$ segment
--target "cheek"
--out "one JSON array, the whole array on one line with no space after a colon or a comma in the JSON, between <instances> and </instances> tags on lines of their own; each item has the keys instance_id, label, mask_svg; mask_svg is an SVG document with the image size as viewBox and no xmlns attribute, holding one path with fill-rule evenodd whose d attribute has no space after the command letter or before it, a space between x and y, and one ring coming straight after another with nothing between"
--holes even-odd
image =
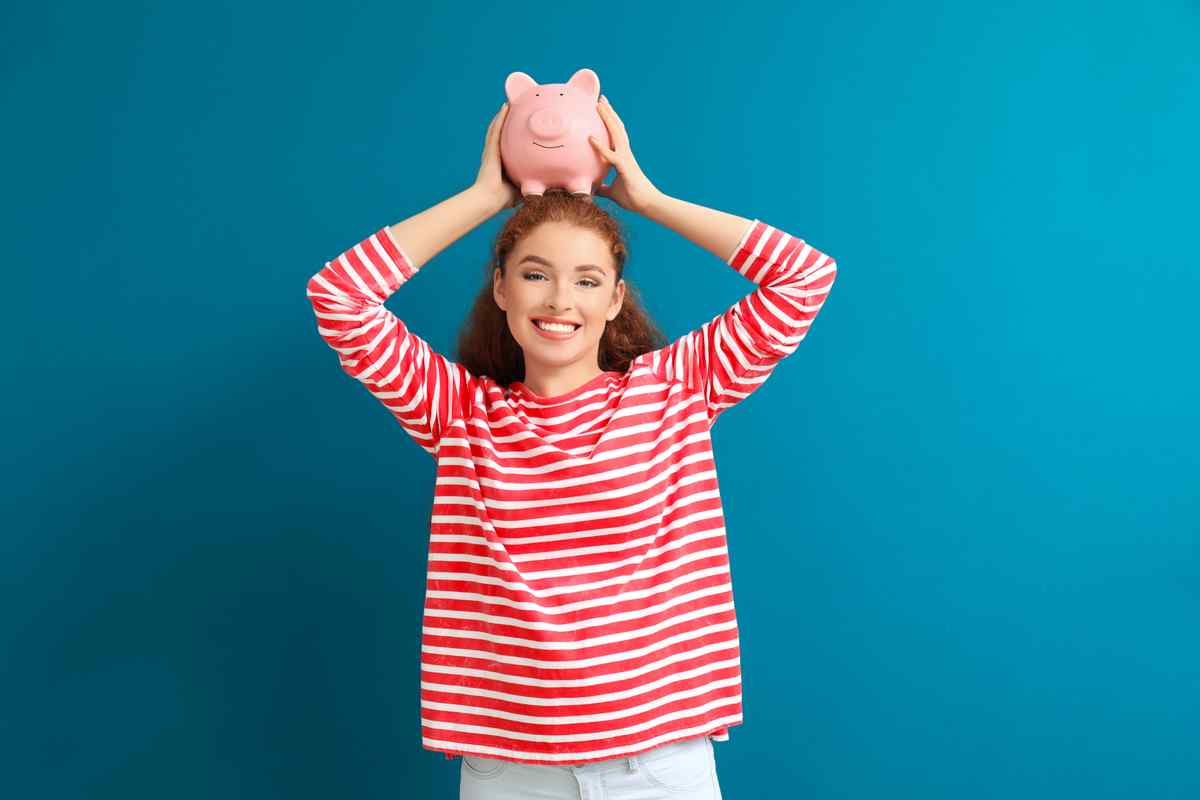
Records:
<instances>
[{"instance_id":1,"label":"cheek","mask_svg":"<svg viewBox=\"0 0 1200 800\"><path fill-rule=\"evenodd\" d=\"M607 323L607 316L609 305L606 298L595 298L588 305L586 311L587 318L593 326L601 326Z\"/></svg>"},{"instance_id":2,"label":"cheek","mask_svg":"<svg viewBox=\"0 0 1200 800\"><path fill-rule=\"evenodd\" d=\"M506 312L510 318L528 313L531 304L528 291L519 286L508 286L506 292L507 308Z\"/></svg>"}]
</instances>

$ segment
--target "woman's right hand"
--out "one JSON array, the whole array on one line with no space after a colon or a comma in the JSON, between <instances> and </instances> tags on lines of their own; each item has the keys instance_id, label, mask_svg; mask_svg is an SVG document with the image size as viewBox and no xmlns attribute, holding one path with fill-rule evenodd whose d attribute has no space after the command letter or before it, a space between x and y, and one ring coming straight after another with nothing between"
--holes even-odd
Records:
<instances>
[{"instance_id":1,"label":"woman's right hand","mask_svg":"<svg viewBox=\"0 0 1200 800\"><path fill-rule=\"evenodd\" d=\"M493 197L501 208L512 208L521 200L522 196L518 188L508 180L503 171L500 148L500 133L510 106L505 101L490 123L486 134L480 169L475 182L475 187Z\"/></svg>"}]
</instances>

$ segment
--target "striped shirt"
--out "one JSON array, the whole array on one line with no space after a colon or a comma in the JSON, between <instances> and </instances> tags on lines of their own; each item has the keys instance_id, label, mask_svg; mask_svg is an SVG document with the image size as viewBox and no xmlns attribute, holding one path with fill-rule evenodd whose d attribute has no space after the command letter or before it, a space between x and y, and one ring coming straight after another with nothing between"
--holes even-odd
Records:
<instances>
[{"instance_id":1,"label":"striped shirt","mask_svg":"<svg viewBox=\"0 0 1200 800\"><path fill-rule=\"evenodd\" d=\"M637 356L624 373L609 370L558 396L540 396L519 381L503 387L487 375L477 376L433 350L383 305L386 299L417 272L386 226L326 264L306 284L321 337L336 351L341 368L369 390L437 464L430 532L421 647L420 709L423 747L450 756L466 754L536 764L580 764L630 755L702 734L723 742L742 716L739 644L723 513L709 434L716 417L761 387L780 360L797 349L836 278L835 260L782 231L753 219L727 263L757 286L723 313L660 349Z\"/></svg>"}]
</instances>

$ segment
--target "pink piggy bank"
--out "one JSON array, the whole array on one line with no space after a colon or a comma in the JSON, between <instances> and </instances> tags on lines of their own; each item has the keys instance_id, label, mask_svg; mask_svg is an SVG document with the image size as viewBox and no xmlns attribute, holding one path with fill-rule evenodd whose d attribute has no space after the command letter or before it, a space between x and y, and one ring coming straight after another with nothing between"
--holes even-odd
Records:
<instances>
[{"instance_id":1,"label":"pink piggy bank","mask_svg":"<svg viewBox=\"0 0 1200 800\"><path fill-rule=\"evenodd\" d=\"M605 124L596 108L600 90L598 76L592 69L577 70L566 83L540 85L530 76L522 72L513 72L505 80L505 91L510 105L500 138L501 158L504 169L511 180L518 185L523 196L541 195L549 188L564 188L573 194L591 195L593 185L607 174L609 166L598 154L587 138L594 135L602 144L613 146Z\"/></svg>"}]
</instances>

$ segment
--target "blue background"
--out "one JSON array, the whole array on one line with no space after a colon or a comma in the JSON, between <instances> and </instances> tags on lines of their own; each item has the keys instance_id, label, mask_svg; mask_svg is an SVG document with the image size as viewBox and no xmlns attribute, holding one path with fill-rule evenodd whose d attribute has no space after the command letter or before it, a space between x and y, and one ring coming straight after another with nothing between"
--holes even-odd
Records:
<instances>
[{"instance_id":1,"label":"blue background","mask_svg":"<svg viewBox=\"0 0 1200 800\"><path fill-rule=\"evenodd\" d=\"M762 388L714 428L742 634L745 723L715 749L726 798L1193 798L1200 795L1200 611L1196 203L1200 98L1196 4L1008 3L1004 9L923 3L524 4L206 4L25 5L2 22L6 337L4 532L0 539L0 770L10 798L456 797L459 763L420 748L417 669L433 462L339 365L316 331L304 284L323 262L368 235L468 187L509 71L559 83L584 65L597 71L646 174L668 194L777 225L839 259L839 281L807 339ZM629 277L668 336L699 326L753 286L671 230L618 210L631 232ZM503 214L442 252L388 305L441 352L450 353Z\"/></svg>"}]
</instances>

